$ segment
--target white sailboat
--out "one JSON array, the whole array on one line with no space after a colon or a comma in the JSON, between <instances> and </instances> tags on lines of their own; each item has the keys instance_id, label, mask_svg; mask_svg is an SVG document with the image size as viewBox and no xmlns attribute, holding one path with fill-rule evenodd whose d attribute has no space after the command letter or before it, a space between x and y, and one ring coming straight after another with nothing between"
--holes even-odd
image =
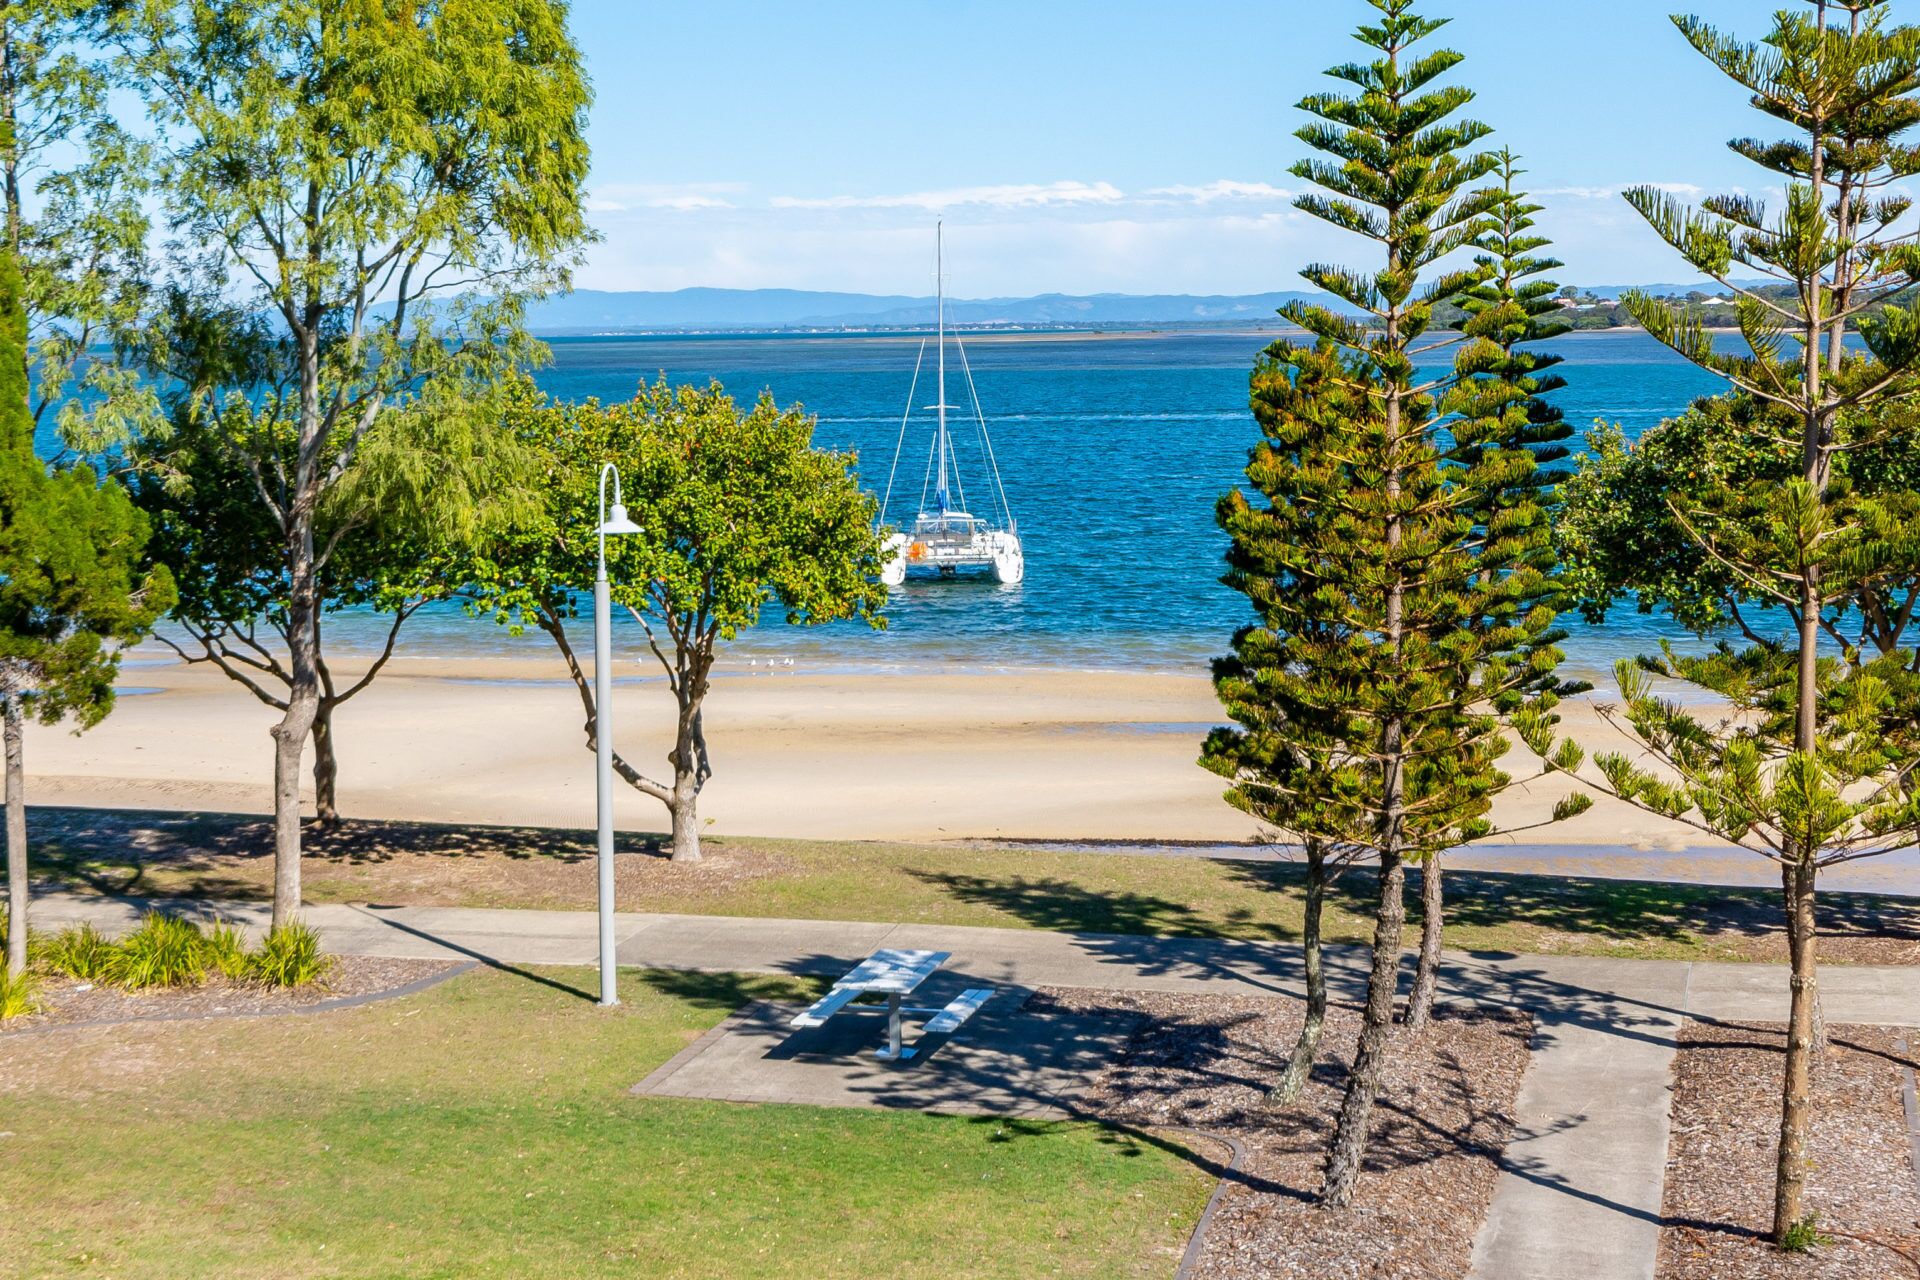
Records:
<instances>
[{"instance_id":1,"label":"white sailboat","mask_svg":"<svg viewBox=\"0 0 1920 1280\"><path fill-rule=\"evenodd\" d=\"M917 513L908 529L891 534L881 580L891 587L904 583L910 574L952 579L966 572L988 572L1000 584L1020 583L1024 577L1024 557L1021 542L1002 485L985 420L959 334L952 335L968 390L990 486L989 501L998 505L986 518L970 513L949 429L948 410L960 408L947 403L947 378L942 227L936 226L936 335L937 397L933 409L936 423ZM879 518L884 523L910 424L927 344L923 341Z\"/></svg>"}]
</instances>

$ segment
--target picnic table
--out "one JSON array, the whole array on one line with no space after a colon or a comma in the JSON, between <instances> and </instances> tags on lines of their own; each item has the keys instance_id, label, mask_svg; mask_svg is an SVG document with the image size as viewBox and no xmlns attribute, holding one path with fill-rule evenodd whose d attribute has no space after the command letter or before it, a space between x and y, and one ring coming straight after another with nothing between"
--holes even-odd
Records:
<instances>
[{"instance_id":1,"label":"picnic table","mask_svg":"<svg viewBox=\"0 0 1920 1280\"><path fill-rule=\"evenodd\" d=\"M958 1029L995 995L993 989L970 989L941 1008L905 1006L904 1001L950 958L950 952L887 948L873 953L835 983L828 993L790 1021L794 1028L820 1027L841 1012L880 1012L879 1006L854 1006L859 997L870 995L884 995L888 1022L888 1040L874 1055L884 1061L900 1061L914 1057L916 1049L902 1045L903 1017L926 1018L922 1029L928 1034L948 1034Z\"/></svg>"}]
</instances>

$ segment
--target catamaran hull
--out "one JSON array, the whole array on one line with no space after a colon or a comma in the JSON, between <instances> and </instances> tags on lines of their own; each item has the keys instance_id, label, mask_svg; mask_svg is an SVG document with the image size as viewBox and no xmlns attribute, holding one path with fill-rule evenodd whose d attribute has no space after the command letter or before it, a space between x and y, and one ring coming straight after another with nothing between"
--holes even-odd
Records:
<instances>
[{"instance_id":1,"label":"catamaran hull","mask_svg":"<svg viewBox=\"0 0 1920 1280\"><path fill-rule=\"evenodd\" d=\"M886 559L881 572L881 582L889 587L903 584L909 577L952 578L965 573L988 573L1000 584L1017 584L1024 580L1024 555L1018 536L1009 532L993 531L962 539L916 539L905 534L893 534L885 544Z\"/></svg>"}]
</instances>

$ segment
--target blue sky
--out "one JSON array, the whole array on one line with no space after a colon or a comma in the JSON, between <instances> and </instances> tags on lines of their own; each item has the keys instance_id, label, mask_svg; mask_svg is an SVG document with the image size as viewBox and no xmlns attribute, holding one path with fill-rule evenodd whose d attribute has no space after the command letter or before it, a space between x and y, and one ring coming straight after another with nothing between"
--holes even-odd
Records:
<instances>
[{"instance_id":1,"label":"blue sky","mask_svg":"<svg viewBox=\"0 0 1920 1280\"><path fill-rule=\"evenodd\" d=\"M780 287L902 293L930 292L931 223L947 220L950 289L968 297L1052 292L1253 292L1297 287L1302 262L1361 255L1361 245L1290 211L1300 96L1327 84L1321 69L1364 53L1349 32L1375 11L1361 0L821 0L575 0L574 25L594 81L592 218L604 237L576 281L587 288ZM1620 188L1642 182L1715 190L1764 185L1764 175L1725 150L1728 137L1770 130L1739 92L1684 44L1659 0L1428 0L1422 11L1455 19L1439 38L1468 55L1455 77L1480 93L1471 110L1523 157L1571 282L1666 282L1691 275L1618 198ZM1699 0L1685 10L1757 37L1783 0Z\"/></svg>"}]
</instances>

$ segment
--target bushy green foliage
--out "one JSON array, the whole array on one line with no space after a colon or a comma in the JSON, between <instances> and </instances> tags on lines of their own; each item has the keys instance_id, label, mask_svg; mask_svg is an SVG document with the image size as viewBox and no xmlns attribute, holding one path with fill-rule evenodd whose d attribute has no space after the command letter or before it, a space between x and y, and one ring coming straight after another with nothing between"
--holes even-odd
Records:
<instances>
[{"instance_id":1,"label":"bushy green foliage","mask_svg":"<svg viewBox=\"0 0 1920 1280\"><path fill-rule=\"evenodd\" d=\"M152 911L114 947L107 970L108 980L128 990L196 985L205 980L206 966L202 937L194 922Z\"/></svg>"},{"instance_id":2,"label":"bushy green foliage","mask_svg":"<svg viewBox=\"0 0 1920 1280\"><path fill-rule=\"evenodd\" d=\"M293 988L309 985L322 979L332 966L332 958L321 952L319 934L304 922L296 920L271 931L251 959L251 975L268 986L279 988Z\"/></svg>"},{"instance_id":3,"label":"bushy green foliage","mask_svg":"<svg viewBox=\"0 0 1920 1280\"><path fill-rule=\"evenodd\" d=\"M779 408L768 393L744 409L718 385L672 387L662 380L623 404L564 404L526 392L508 416L518 438L541 461L536 482L543 509L459 572L472 586L473 608L515 628L535 625L556 642L590 717L594 712L592 682L574 654L565 623L591 604L582 594L595 581L600 470L604 463L617 465L626 512L642 533L607 539L610 600L642 622L678 707L671 780L656 781L618 757L614 767L630 784L673 809L677 852L691 822L691 802L711 772L701 714L718 646L759 621L764 611L778 609L789 623L812 625L854 618L882 626L881 541L873 526L877 502L859 487L852 454L814 447L814 419L797 408Z\"/></svg>"},{"instance_id":4,"label":"bushy green foliage","mask_svg":"<svg viewBox=\"0 0 1920 1280\"><path fill-rule=\"evenodd\" d=\"M112 978L116 944L98 931L91 922L64 927L38 949L37 962L46 969L85 982L104 982Z\"/></svg>"},{"instance_id":5,"label":"bushy green foliage","mask_svg":"<svg viewBox=\"0 0 1920 1280\"><path fill-rule=\"evenodd\" d=\"M42 1007L40 996L38 976L30 970L24 970L16 974L8 974L4 968L0 968L0 1021L26 1016L39 1012Z\"/></svg>"},{"instance_id":6,"label":"bushy green foliage","mask_svg":"<svg viewBox=\"0 0 1920 1280\"><path fill-rule=\"evenodd\" d=\"M230 921L220 920L202 930L200 946L203 963L229 980L240 981L252 976L253 961L240 928Z\"/></svg>"}]
</instances>

